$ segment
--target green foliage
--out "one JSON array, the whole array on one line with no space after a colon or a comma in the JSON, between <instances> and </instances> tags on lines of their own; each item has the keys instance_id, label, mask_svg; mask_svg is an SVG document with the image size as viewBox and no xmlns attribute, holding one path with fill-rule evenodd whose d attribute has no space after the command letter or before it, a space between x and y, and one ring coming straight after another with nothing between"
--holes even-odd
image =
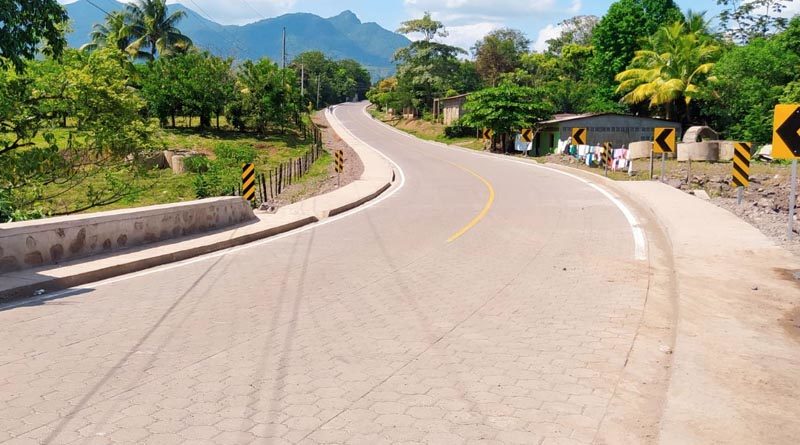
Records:
<instances>
[{"instance_id":1,"label":"green foliage","mask_svg":"<svg viewBox=\"0 0 800 445\"><path fill-rule=\"evenodd\" d=\"M421 34L425 42L431 42L436 37L446 37L449 35L441 21L436 21L432 19L430 12L425 12L423 17L419 19L415 19L403 22L397 32L403 34Z\"/></svg>"},{"instance_id":2,"label":"green foliage","mask_svg":"<svg viewBox=\"0 0 800 445\"><path fill-rule=\"evenodd\" d=\"M45 54L59 59L66 46L66 42L63 32L68 20L67 14L63 7L55 0L3 0L0 4L0 68L4 68L9 61L19 73L25 70L25 60L33 59L39 51L40 43L44 40L46 44L43 49Z\"/></svg>"},{"instance_id":3,"label":"green foliage","mask_svg":"<svg viewBox=\"0 0 800 445\"><path fill-rule=\"evenodd\" d=\"M242 166L246 163L251 163L256 159L257 153L255 149L249 145L230 143L221 143L216 145L213 151L216 157L214 160L192 161L193 167L200 167L194 173L198 173L193 180L193 185L197 199L228 195L240 185ZM184 161L190 161L191 157Z\"/></svg>"},{"instance_id":4,"label":"green foliage","mask_svg":"<svg viewBox=\"0 0 800 445\"><path fill-rule=\"evenodd\" d=\"M174 120L177 115L199 116L201 127L210 127L212 115L221 115L234 93L235 77L231 67L233 59L222 59L209 54L190 51L176 56L160 58L142 68L142 94L147 101L151 113L159 118L162 125L166 125L168 118L172 118L174 127Z\"/></svg>"},{"instance_id":5,"label":"green foliage","mask_svg":"<svg viewBox=\"0 0 800 445\"><path fill-rule=\"evenodd\" d=\"M497 134L516 132L523 128L531 128L536 123L550 118L554 111L552 105L544 101L545 93L540 89L516 86L509 83L504 83L497 87L485 89L470 95L465 106L466 114L461 120L461 124L475 128L486 128L491 129Z\"/></svg>"},{"instance_id":6,"label":"green foliage","mask_svg":"<svg viewBox=\"0 0 800 445\"><path fill-rule=\"evenodd\" d=\"M265 134L271 125L282 127L292 122L298 122L302 108L299 85L299 79L296 72L292 69L281 69L274 63L266 59L262 59L256 62L246 61L239 67L234 96L226 111L227 119L241 130L252 129Z\"/></svg>"},{"instance_id":7,"label":"green foliage","mask_svg":"<svg viewBox=\"0 0 800 445\"><path fill-rule=\"evenodd\" d=\"M49 60L28 63L25 71L20 74L7 70L0 72L0 122L4 130L0 135L0 194L4 203L0 219L16 218L22 212L42 207L43 203L73 188L84 187L85 195L71 203L67 213L118 201L136 192L134 185L119 179L124 171L136 175L141 173L140 164L158 145L153 136L154 128L141 117L144 103L127 82L133 70L124 55L112 49L103 49L90 54L70 50L64 53L63 62ZM60 133L61 137L56 138L55 129L69 115L76 123L76 128Z\"/></svg>"},{"instance_id":8,"label":"green foliage","mask_svg":"<svg viewBox=\"0 0 800 445\"><path fill-rule=\"evenodd\" d=\"M183 163L185 170L191 173L204 173L209 170L211 165L211 161L205 156L196 155L194 156L190 156L184 159Z\"/></svg>"},{"instance_id":9,"label":"green foliage","mask_svg":"<svg viewBox=\"0 0 800 445\"><path fill-rule=\"evenodd\" d=\"M655 34L646 40L644 48L636 52L629 69L617 75L616 79L620 84L616 93L627 93L621 100L626 103L634 104L649 102L650 108L665 107L667 118L679 117L683 123L689 123L689 108L691 99L708 95L707 82L715 79L709 75L720 55L721 49L708 33L707 25L702 15L691 15L685 20L661 27Z\"/></svg>"},{"instance_id":10,"label":"green foliage","mask_svg":"<svg viewBox=\"0 0 800 445\"><path fill-rule=\"evenodd\" d=\"M476 69L486 85L496 86L502 74L514 71L519 67L521 55L528 51L531 42L521 31L505 28L492 31L481 40L477 42L473 48L476 59Z\"/></svg>"},{"instance_id":11,"label":"green foliage","mask_svg":"<svg viewBox=\"0 0 800 445\"><path fill-rule=\"evenodd\" d=\"M192 41L177 28L177 24L186 16L185 11L179 10L169 13L165 0L136 0L134 3L126 6L126 15L129 22L129 32L132 39L128 50L135 54L140 52L153 61L157 55L167 56L184 52L192 45Z\"/></svg>"},{"instance_id":12,"label":"green foliage","mask_svg":"<svg viewBox=\"0 0 800 445\"><path fill-rule=\"evenodd\" d=\"M718 80L715 84L713 97L708 102L705 113L730 139L751 141L757 144L767 143L771 140L773 109L784 95L791 94L795 86L786 87L797 78L797 67L800 63L800 56L788 49L780 38L752 40L745 46L734 47L724 55L715 66L713 73Z\"/></svg>"},{"instance_id":13,"label":"green foliage","mask_svg":"<svg viewBox=\"0 0 800 445\"><path fill-rule=\"evenodd\" d=\"M466 137L475 135L475 128L467 125L460 119L453 123L449 126L445 127L444 131L444 135L448 138L454 139L455 138Z\"/></svg>"},{"instance_id":14,"label":"green foliage","mask_svg":"<svg viewBox=\"0 0 800 445\"><path fill-rule=\"evenodd\" d=\"M597 83L601 85L614 85L614 79L616 75L624 70L633 58L636 51L639 47L640 39L654 34L659 27L682 19L682 14L672 0L620 0L611 5L607 13L600 21L594 29L592 41L594 49L594 54L591 64L591 72ZM598 89L599 94L609 90Z\"/></svg>"},{"instance_id":15,"label":"green foliage","mask_svg":"<svg viewBox=\"0 0 800 445\"><path fill-rule=\"evenodd\" d=\"M302 102L314 104L319 108L351 100L356 96L364 99L371 85L370 73L356 61L349 59L335 61L328 58L320 51L310 51L299 54L292 62L292 67L298 72L304 71L305 96Z\"/></svg>"},{"instance_id":16,"label":"green foliage","mask_svg":"<svg viewBox=\"0 0 800 445\"><path fill-rule=\"evenodd\" d=\"M780 31L786 27L788 20L783 13L792 0L717 0L717 4L725 7L718 17L724 32L739 43L746 43L755 38L763 38L776 31Z\"/></svg>"},{"instance_id":17,"label":"green foliage","mask_svg":"<svg viewBox=\"0 0 800 445\"><path fill-rule=\"evenodd\" d=\"M547 41L548 47L547 52L556 55L560 55L563 48L569 45L588 46L592 45L592 39L595 28L599 22L601 18L591 15L586 16L578 16L562 21L559 25L561 32L559 36Z\"/></svg>"}]
</instances>

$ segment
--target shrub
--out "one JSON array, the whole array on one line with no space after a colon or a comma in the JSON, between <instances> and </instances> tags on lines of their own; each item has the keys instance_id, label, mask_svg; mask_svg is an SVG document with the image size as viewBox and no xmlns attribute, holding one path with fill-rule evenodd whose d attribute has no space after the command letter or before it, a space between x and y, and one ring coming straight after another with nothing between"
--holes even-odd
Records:
<instances>
[{"instance_id":1,"label":"shrub","mask_svg":"<svg viewBox=\"0 0 800 445\"><path fill-rule=\"evenodd\" d=\"M453 138L473 136L475 133L475 129L471 127L464 125L459 119L449 126L445 127L444 133L447 138Z\"/></svg>"},{"instance_id":2,"label":"shrub","mask_svg":"<svg viewBox=\"0 0 800 445\"><path fill-rule=\"evenodd\" d=\"M211 165L211 161L207 157L203 156L195 155L196 156L191 156L184 159L184 167L188 172L195 173L204 173L208 171Z\"/></svg>"},{"instance_id":3,"label":"shrub","mask_svg":"<svg viewBox=\"0 0 800 445\"><path fill-rule=\"evenodd\" d=\"M220 143L215 146L214 151L218 162L220 162L224 165L241 167L244 163L252 163L255 159L257 155L257 151L252 146L230 143Z\"/></svg>"}]
</instances>

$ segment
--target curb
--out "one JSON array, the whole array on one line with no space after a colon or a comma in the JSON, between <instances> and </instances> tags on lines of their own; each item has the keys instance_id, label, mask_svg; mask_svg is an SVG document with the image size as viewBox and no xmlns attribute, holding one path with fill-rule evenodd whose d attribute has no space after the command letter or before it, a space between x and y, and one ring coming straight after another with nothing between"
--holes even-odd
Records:
<instances>
[{"instance_id":1,"label":"curb","mask_svg":"<svg viewBox=\"0 0 800 445\"><path fill-rule=\"evenodd\" d=\"M162 265L180 261L249 243L296 229L319 221L315 216L305 218L280 226L273 227L260 231L206 245L168 253L94 270L65 277L56 278L7 290L0 291L0 302L4 302L31 297L35 293L43 290L47 293L59 291L74 287L140 271ZM158 248L158 244L145 246L145 248Z\"/></svg>"},{"instance_id":2,"label":"curb","mask_svg":"<svg viewBox=\"0 0 800 445\"><path fill-rule=\"evenodd\" d=\"M250 243L291 231L319 222L321 219L315 216L306 216L296 221L213 243L126 262L64 277L57 277L0 291L0 303L30 298L43 291L47 293L60 291L75 287L172 263ZM351 202L344 204L322 213L327 218L337 216L361 206L375 199L390 188L395 179L395 170L388 168L389 178L374 191ZM102 259L103 256L96 256L74 261L73 265L92 260ZM137 246L141 249L158 248L159 244ZM190 238L179 238L166 242L170 244L187 240ZM235 226L215 233L224 233L238 228ZM353 147L358 157L363 157L359 150ZM200 237L216 234L212 232L201 235ZM117 255L131 252L119 251ZM338 133L331 125L331 131ZM361 178L368 176L365 171ZM315 196L308 200L319 198ZM62 268L68 264L61 264ZM34 271L34 269L22 272Z\"/></svg>"}]
</instances>

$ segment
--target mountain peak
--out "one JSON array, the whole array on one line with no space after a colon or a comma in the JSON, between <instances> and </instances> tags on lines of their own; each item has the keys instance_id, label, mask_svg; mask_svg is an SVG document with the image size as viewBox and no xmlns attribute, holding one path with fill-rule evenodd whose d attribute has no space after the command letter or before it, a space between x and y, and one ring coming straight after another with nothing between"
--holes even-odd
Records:
<instances>
[{"instance_id":1,"label":"mountain peak","mask_svg":"<svg viewBox=\"0 0 800 445\"><path fill-rule=\"evenodd\" d=\"M350 23L354 25L360 25L361 21L355 13L350 10L345 10L336 16L329 18L332 20Z\"/></svg>"}]
</instances>

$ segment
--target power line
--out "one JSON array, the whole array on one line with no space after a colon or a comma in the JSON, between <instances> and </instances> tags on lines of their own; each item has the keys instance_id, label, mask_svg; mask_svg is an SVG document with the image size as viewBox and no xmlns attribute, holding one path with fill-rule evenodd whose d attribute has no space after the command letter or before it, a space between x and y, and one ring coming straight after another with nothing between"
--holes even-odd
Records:
<instances>
[{"instance_id":1,"label":"power line","mask_svg":"<svg viewBox=\"0 0 800 445\"><path fill-rule=\"evenodd\" d=\"M242 0L243 4L244 3L260 17L264 20L267 20L267 18L263 15L246 0Z\"/></svg>"},{"instance_id":2,"label":"power line","mask_svg":"<svg viewBox=\"0 0 800 445\"><path fill-rule=\"evenodd\" d=\"M221 23L216 20L198 4L193 0L189 0L196 8L206 15L207 18L209 20L220 25L222 31L229 43L231 43L234 49L238 50L238 53L243 53L247 52L239 45L241 43L234 36L230 35L228 30ZM196 16L201 19L200 24L210 31L216 31L209 26L203 20L207 19L201 16L191 8L186 8ZM225 52L215 45L211 45L217 48L221 53Z\"/></svg>"},{"instance_id":3,"label":"power line","mask_svg":"<svg viewBox=\"0 0 800 445\"><path fill-rule=\"evenodd\" d=\"M107 11L99 6L91 0L87 0L88 3L92 6L104 13L106 16L110 16L111 14Z\"/></svg>"}]
</instances>

